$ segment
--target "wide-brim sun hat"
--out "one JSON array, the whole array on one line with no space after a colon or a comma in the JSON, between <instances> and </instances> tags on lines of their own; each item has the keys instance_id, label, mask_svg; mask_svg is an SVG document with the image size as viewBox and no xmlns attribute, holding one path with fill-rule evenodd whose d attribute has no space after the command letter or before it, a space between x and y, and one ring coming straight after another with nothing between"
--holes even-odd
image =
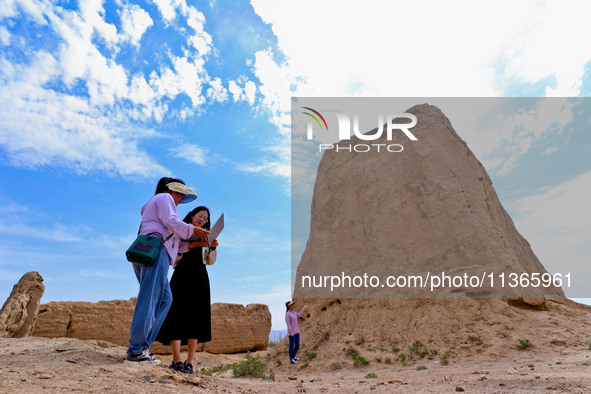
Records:
<instances>
[{"instance_id":1,"label":"wide-brim sun hat","mask_svg":"<svg viewBox=\"0 0 591 394\"><path fill-rule=\"evenodd\" d=\"M171 182L166 185L168 189L179 193L183 194L183 200L179 203L183 204L184 203L188 203L194 201L197 197L196 193L194 190L179 182Z\"/></svg>"},{"instance_id":2,"label":"wide-brim sun hat","mask_svg":"<svg viewBox=\"0 0 591 394\"><path fill-rule=\"evenodd\" d=\"M286 303L286 307L289 307L295 304L295 302L291 301L290 301Z\"/></svg>"}]
</instances>

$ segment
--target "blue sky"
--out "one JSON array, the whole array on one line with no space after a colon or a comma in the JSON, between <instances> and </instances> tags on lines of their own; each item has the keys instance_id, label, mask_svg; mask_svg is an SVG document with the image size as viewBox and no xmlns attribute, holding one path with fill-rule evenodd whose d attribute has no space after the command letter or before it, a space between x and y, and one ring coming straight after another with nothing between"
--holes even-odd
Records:
<instances>
[{"instance_id":1,"label":"blue sky","mask_svg":"<svg viewBox=\"0 0 591 394\"><path fill-rule=\"evenodd\" d=\"M197 203L209 206L215 218L224 211L226 219L218 260L210 270L213 301L242 303L263 302L271 307L274 329L282 328L283 303L290 297L290 166L289 117L291 96L420 96L424 97L587 96L591 90L588 67L591 47L575 44L591 33L587 19L590 5L582 1L465 2L371 2L341 1L254 1L248 2L165 0L143 1L104 0L57 1L39 0L8 0L0 3L0 299L5 299L22 273L37 269L45 279L46 291L42 301L126 299L136 295L137 284L123 253L137 232L140 208L151 195L160 176L179 176L198 192ZM492 131L479 138L461 134L488 169L502 201L542 261L557 253L530 211L551 212L557 196L577 196L555 220L563 220L564 241L575 239L569 250L586 255L589 210L581 202L591 200L588 179L591 169L585 155L591 145L587 130L565 129L560 132L503 134ZM179 207L182 215L194 205Z\"/></svg>"}]
</instances>

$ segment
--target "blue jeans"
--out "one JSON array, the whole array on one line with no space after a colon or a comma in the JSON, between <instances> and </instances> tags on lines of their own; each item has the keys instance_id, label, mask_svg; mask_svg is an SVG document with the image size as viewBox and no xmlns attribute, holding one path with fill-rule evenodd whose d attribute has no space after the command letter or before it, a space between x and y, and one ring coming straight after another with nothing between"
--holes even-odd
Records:
<instances>
[{"instance_id":1,"label":"blue jeans","mask_svg":"<svg viewBox=\"0 0 591 394\"><path fill-rule=\"evenodd\" d=\"M296 355L299 348L300 342L300 334L298 333L293 336L289 336L289 354L290 360L294 358Z\"/></svg>"},{"instance_id":2,"label":"blue jeans","mask_svg":"<svg viewBox=\"0 0 591 394\"><path fill-rule=\"evenodd\" d=\"M130 330L129 351L134 354L139 354L145 349L150 347L154 341L172 303L172 295L167 277L170 264L170 258L164 246L161 246L158 258L155 264L151 266L141 265L143 264L132 263L134 271L139 282L139 290Z\"/></svg>"}]
</instances>

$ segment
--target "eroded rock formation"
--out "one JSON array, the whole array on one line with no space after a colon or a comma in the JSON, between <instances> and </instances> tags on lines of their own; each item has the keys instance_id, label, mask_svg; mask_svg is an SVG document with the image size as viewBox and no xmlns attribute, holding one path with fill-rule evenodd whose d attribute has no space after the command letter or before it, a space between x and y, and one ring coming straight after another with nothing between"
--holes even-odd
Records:
<instances>
[{"instance_id":1,"label":"eroded rock formation","mask_svg":"<svg viewBox=\"0 0 591 394\"><path fill-rule=\"evenodd\" d=\"M0 311L0 335L4 337L22 337L30 335L33 331L37 319L40 302L45 289L41 275L36 271L31 271L22 276L18 283L13 288L13 290Z\"/></svg>"},{"instance_id":2,"label":"eroded rock formation","mask_svg":"<svg viewBox=\"0 0 591 394\"><path fill-rule=\"evenodd\" d=\"M92 339L108 341L123 346L127 346L129 338L129 329L135 305L135 298L128 300L101 301L97 303L85 302L51 302L40 306L39 316L33 335L44 337L69 337L83 339ZM212 341L205 344L204 350L213 353L233 353L242 351L262 349L266 347L271 326L271 315L267 306L263 304L250 304L245 307L241 304L216 303L212 305ZM168 352L170 348L156 342L150 349L155 352Z\"/></svg>"},{"instance_id":3,"label":"eroded rock formation","mask_svg":"<svg viewBox=\"0 0 591 394\"><path fill-rule=\"evenodd\" d=\"M485 169L452 127L449 120L437 107L425 104L415 106L406 111L417 116L417 124L412 130L418 141L404 140L404 151L396 153L374 150L370 152L326 151L319 165L314 190L311 211L310 235L297 272L294 297L499 297L539 299L548 296L565 296L560 288L543 287L524 289L519 287L501 286L500 275L547 272L534 254L529 244L518 232L499 200ZM302 288L302 277L347 276L351 277L364 275L380 277L380 284L375 287L367 285L337 289L329 293L327 286ZM434 275L444 279L444 275L451 277L469 275L480 279L481 286L475 280L467 286L430 288ZM384 287L387 276L419 276L427 282L427 286ZM339 143L347 145L365 141L353 138ZM373 143L388 144L385 134Z\"/></svg>"}]
</instances>

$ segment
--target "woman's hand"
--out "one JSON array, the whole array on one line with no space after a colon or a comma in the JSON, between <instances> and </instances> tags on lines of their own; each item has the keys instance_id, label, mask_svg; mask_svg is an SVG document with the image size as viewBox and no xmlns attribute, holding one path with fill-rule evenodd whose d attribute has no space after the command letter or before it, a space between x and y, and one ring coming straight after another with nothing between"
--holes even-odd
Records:
<instances>
[{"instance_id":1,"label":"woman's hand","mask_svg":"<svg viewBox=\"0 0 591 394\"><path fill-rule=\"evenodd\" d=\"M217 240L214 240L214 241L211 246L212 248L216 248L219 244Z\"/></svg>"},{"instance_id":2,"label":"woman's hand","mask_svg":"<svg viewBox=\"0 0 591 394\"><path fill-rule=\"evenodd\" d=\"M195 226L193 231L196 236L200 238L205 238L209 233L210 232L202 228ZM203 246L205 245L200 245Z\"/></svg>"},{"instance_id":3,"label":"woman's hand","mask_svg":"<svg viewBox=\"0 0 591 394\"><path fill-rule=\"evenodd\" d=\"M207 246L208 244L208 242L206 241L194 241L189 243L189 249L191 249L197 247Z\"/></svg>"}]
</instances>

